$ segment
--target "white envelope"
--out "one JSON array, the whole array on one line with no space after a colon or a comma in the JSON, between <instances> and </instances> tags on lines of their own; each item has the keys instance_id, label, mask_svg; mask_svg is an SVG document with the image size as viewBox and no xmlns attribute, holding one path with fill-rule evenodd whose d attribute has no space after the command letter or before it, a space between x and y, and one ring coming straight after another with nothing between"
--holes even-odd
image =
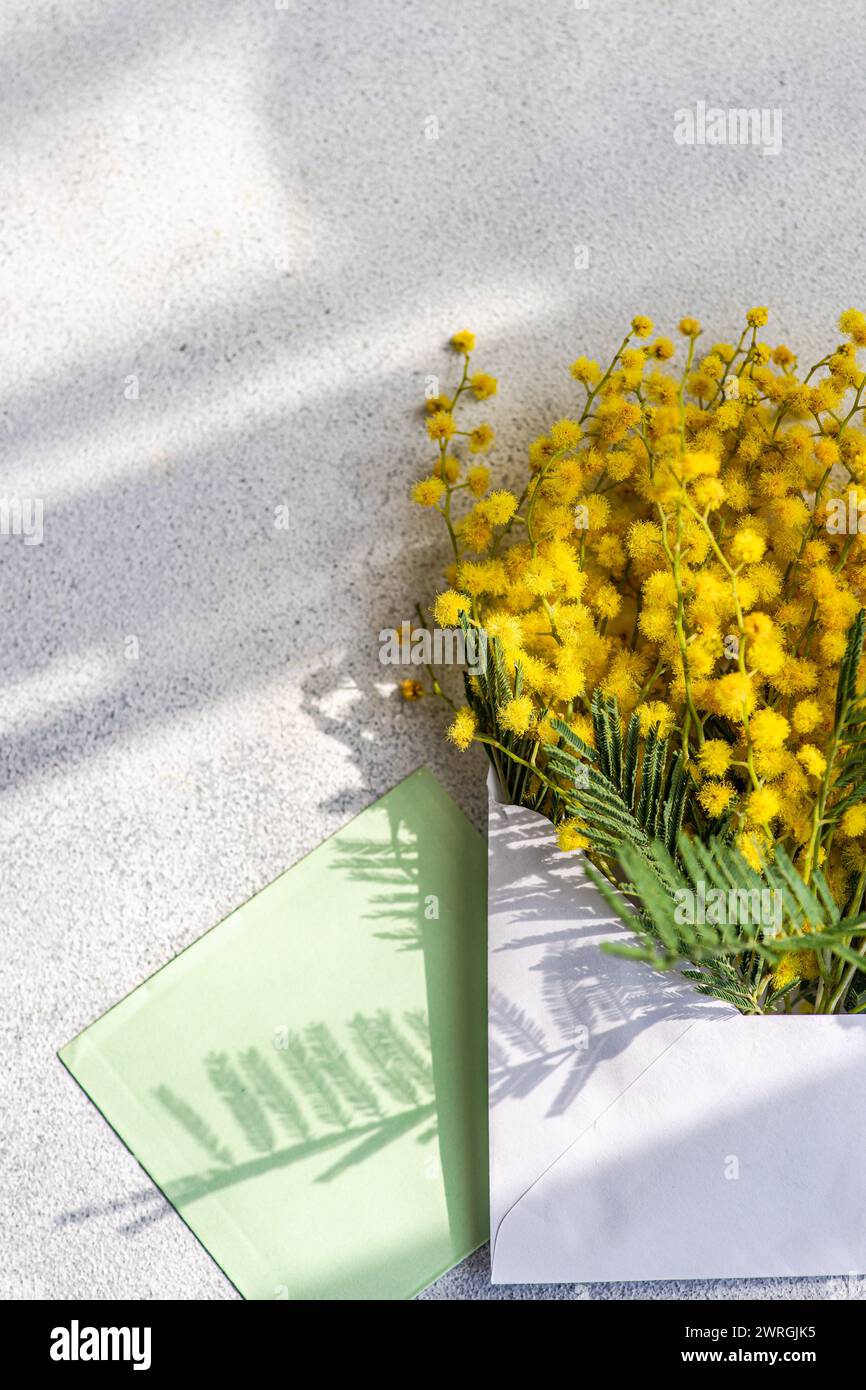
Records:
<instances>
[{"instance_id":1,"label":"white envelope","mask_svg":"<svg viewBox=\"0 0 866 1390\"><path fill-rule=\"evenodd\" d=\"M583 871L583 855L559 853L549 821L532 811L503 804L495 777L489 778L489 997L491 1262L493 1283L575 1282L850 1274L866 1269L866 1017L749 1017L697 993L681 977L600 952L601 941L630 938Z\"/></svg>"}]
</instances>

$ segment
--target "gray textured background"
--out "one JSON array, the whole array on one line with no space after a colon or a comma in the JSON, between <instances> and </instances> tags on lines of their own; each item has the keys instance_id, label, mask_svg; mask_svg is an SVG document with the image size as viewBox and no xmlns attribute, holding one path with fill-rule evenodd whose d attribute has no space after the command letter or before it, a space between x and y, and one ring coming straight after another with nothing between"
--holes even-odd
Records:
<instances>
[{"instance_id":1,"label":"gray textured background","mask_svg":"<svg viewBox=\"0 0 866 1390\"><path fill-rule=\"evenodd\" d=\"M773 307L769 336L819 355L839 310L862 298L866 224L861 176L866 9L852 0L735 0L704 7L665 0L498 0L498 4L444 0L271 0L4 0L0 14L0 424L6 494L45 498L44 544L0 537L3 887L2 1113L16 1117L4 1143L3 1180L16 1217L5 1226L1 1281L11 1296L233 1298L233 1291L54 1058L55 1049L173 954L424 760L480 824L482 760L446 751L436 709L403 709L384 688L375 635L427 594L438 542L405 496L425 452L415 412L426 372L444 369L443 338L465 324L479 334L478 364L501 376L501 394L486 411L501 435L494 458L504 477L517 477L528 438L575 399L565 367L580 350L608 354L637 310L670 330L683 311L700 315L713 337L729 336L741 311L756 301ZM841 1281L490 1290L484 1251L432 1288L427 1298L849 1297ZM721 106L783 107L783 152L776 160L748 148L679 148L672 139L674 109L702 99ZM290 530L274 529L274 507L291 507ZM575 246L589 247L589 268L574 269ZM123 395L135 374L140 398Z\"/></svg>"}]
</instances>

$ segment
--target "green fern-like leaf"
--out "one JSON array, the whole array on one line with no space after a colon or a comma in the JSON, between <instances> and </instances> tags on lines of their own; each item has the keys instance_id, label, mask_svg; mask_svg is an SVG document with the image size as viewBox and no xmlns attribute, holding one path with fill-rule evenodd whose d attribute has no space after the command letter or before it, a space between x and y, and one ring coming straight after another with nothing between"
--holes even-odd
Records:
<instances>
[{"instance_id":1,"label":"green fern-like leaf","mask_svg":"<svg viewBox=\"0 0 866 1390\"><path fill-rule=\"evenodd\" d=\"M692 783L680 752L669 757L669 744L652 731L641 744L638 716L632 715L622 740L617 699L596 693L592 707L596 750L589 749L561 720L550 721L561 740L560 746L545 746L546 770L564 778L562 803L566 814L579 816L585 824L591 853L597 860L617 863L621 846L629 844L640 852L657 873L661 869L659 856L648 852L650 844L658 837L669 855L676 855L679 834L690 802Z\"/></svg>"},{"instance_id":2,"label":"green fern-like leaf","mask_svg":"<svg viewBox=\"0 0 866 1390\"><path fill-rule=\"evenodd\" d=\"M828 774L832 772L831 798L822 808L822 824L830 831L848 808L866 798L866 699L856 688L866 633L866 610L861 609L849 629L845 652L840 663L835 702L833 736L830 745Z\"/></svg>"},{"instance_id":3,"label":"green fern-like leaf","mask_svg":"<svg viewBox=\"0 0 866 1390\"><path fill-rule=\"evenodd\" d=\"M562 720L556 717L550 720L552 726L559 735L565 745L579 754L591 763L596 762L596 751L586 743Z\"/></svg>"},{"instance_id":4,"label":"green fern-like leaf","mask_svg":"<svg viewBox=\"0 0 866 1390\"><path fill-rule=\"evenodd\" d=\"M845 919L822 910L821 899L827 888L823 881L813 892L780 845L776 847L775 857L758 874L733 845L715 838L706 845L682 833L676 862L658 842L647 853L630 844L621 846L619 860L640 904L637 909L626 903L591 864L587 871L609 904L634 935L635 944L605 943L602 949L666 969L687 966L701 969L700 983L690 974L697 989L733 1003L744 1012L758 1010L757 990L764 972L772 971L791 953L820 951L860 970L864 959L851 942L864 936L866 912ZM726 911L723 920L684 920L681 904L694 900L700 883L721 895ZM768 903L781 904L780 922L768 921L765 916Z\"/></svg>"}]
</instances>

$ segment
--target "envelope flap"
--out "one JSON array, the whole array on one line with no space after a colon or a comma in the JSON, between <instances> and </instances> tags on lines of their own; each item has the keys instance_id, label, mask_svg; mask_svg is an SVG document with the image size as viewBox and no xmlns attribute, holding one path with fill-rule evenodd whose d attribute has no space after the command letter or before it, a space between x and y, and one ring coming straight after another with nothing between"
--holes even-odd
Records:
<instances>
[{"instance_id":1,"label":"envelope flap","mask_svg":"<svg viewBox=\"0 0 866 1390\"><path fill-rule=\"evenodd\" d=\"M862 1083L866 1061L866 1019L850 1017L736 1017L697 1023L661 1055L536 1182L501 1222L496 1250L499 1281L553 1282L838 1274L863 1268L866 1257L866 1182L862 1162L866 1117Z\"/></svg>"},{"instance_id":2,"label":"envelope flap","mask_svg":"<svg viewBox=\"0 0 866 1390\"><path fill-rule=\"evenodd\" d=\"M500 1225L511 1208L592 1122L697 1020L732 1015L734 1010L700 996L677 975L663 975L646 966L609 955L599 949L603 942L630 938L587 876L583 855L560 853L549 820L527 809L503 804L494 779L489 784L488 889L489 1071L491 1169L491 1227L494 1281L497 1277L497 1239Z\"/></svg>"}]
</instances>

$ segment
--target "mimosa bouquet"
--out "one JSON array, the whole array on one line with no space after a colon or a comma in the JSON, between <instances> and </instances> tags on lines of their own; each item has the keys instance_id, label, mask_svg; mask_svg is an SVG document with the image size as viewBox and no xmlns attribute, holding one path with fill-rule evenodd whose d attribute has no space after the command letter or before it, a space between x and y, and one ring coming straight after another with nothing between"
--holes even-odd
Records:
<instances>
[{"instance_id":1,"label":"mimosa bouquet","mask_svg":"<svg viewBox=\"0 0 866 1390\"><path fill-rule=\"evenodd\" d=\"M727 1000L743 1012L866 1012L866 699L862 693L866 579L866 400L857 350L866 346L866 314L850 308L838 320L842 340L804 373L790 347L763 341L767 309L754 307L737 342L701 347L702 327L693 317L679 322L681 350L638 315L606 368L582 355L570 365L577 396L570 413L529 444L527 482L520 493L493 486L485 456L495 440L489 423L464 421L464 408L495 395L497 380L473 367L474 334L460 331L450 340L463 368L452 392L427 400L426 431L435 454L412 496L436 515L449 549L446 583L430 609L437 626L481 638L486 660L465 676L465 702L454 703L431 665L428 682L403 681L406 699L431 691L453 705L447 736L461 749L483 744L507 798L549 817L563 852L583 851L597 886L634 933L635 945L610 947L661 968L678 968L703 992Z\"/></svg>"}]
</instances>

